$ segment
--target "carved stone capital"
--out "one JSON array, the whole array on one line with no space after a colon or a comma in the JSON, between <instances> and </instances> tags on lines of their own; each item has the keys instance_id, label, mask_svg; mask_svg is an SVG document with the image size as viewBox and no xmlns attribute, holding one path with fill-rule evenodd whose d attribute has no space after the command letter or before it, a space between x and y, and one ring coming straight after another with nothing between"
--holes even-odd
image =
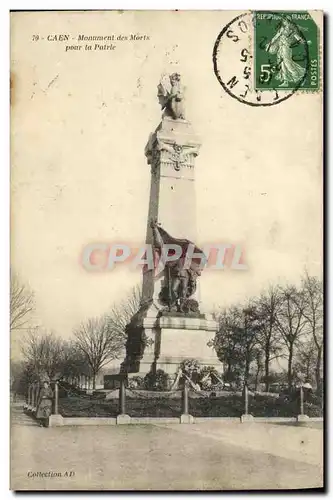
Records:
<instances>
[{"instance_id":1,"label":"carved stone capital","mask_svg":"<svg viewBox=\"0 0 333 500\"><path fill-rule=\"evenodd\" d=\"M154 133L150 134L145 150L147 161L151 168L152 175L156 175L160 167L167 175L184 176L192 179L195 163L195 158L198 156L201 144L198 137L194 132L190 123L185 120L174 120L168 117L164 117Z\"/></svg>"},{"instance_id":2,"label":"carved stone capital","mask_svg":"<svg viewBox=\"0 0 333 500\"><path fill-rule=\"evenodd\" d=\"M199 153L199 147L192 145L185 145L181 144L176 141L167 141L160 138L156 137L155 141L147 145L146 152L148 163L152 165L153 170L156 170L156 164L159 162L172 165L175 170L179 171L183 165L190 168L194 166L194 159Z\"/></svg>"}]
</instances>

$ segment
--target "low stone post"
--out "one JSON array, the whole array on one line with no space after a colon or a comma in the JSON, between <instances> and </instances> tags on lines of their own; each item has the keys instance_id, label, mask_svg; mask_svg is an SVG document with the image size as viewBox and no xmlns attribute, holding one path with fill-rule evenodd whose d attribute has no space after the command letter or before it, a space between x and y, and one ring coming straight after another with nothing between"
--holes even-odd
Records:
<instances>
[{"instance_id":1,"label":"low stone post","mask_svg":"<svg viewBox=\"0 0 333 500\"><path fill-rule=\"evenodd\" d=\"M246 384L244 387L244 414L247 415L248 415L248 388Z\"/></svg>"},{"instance_id":2,"label":"low stone post","mask_svg":"<svg viewBox=\"0 0 333 500\"><path fill-rule=\"evenodd\" d=\"M126 394L125 383L124 379L121 379L120 383L119 392L119 414L122 415L126 414Z\"/></svg>"},{"instance_id":3,"label":"low stone post","mask_svg":"<svg viewBox=\"0 0 333 500\"><path fill-rule=\"evenodd\" d=\"M300 413L297 417L297 422L301 422L306 421L310 418L308 416L304 414L304 392L302 384L300 387Z\"/></svg>"},{"instance_id":4,"label":"low stone post","mask_svg":"<svg viewBox=\"0 0 333 500\"><path fill-rule=\"evenodd\" d=\"M189 414L189 394L188 381L186 380L184 384L184 387L182 393L182 413L180 419L180 423L183 424L187 424L195 422L193 416Z\"/></svg>"},{"instance_id":5,"label":"low stone post","mask_svg":"<svg viewBox=\"0 0 333 500\"><path fill-rule=\"evenodd\" d=\"M55 381L54 390L54 398L53 413L50 415L49 420L49 427L56 427L64 425L64 420L61 414L59 414L59 385L58 381Z\"/></svg>"},{"instance_id":6,"label":"low stone post","mask_svg":"<svg viewBox=\"0 0 333 500\"><path fill-rule=\"evenodd\" d=\"M119 389L119 413L117 417L116 422L118 424L129 424L131 420L131 417L127 414L126 413L126 392L125 377L124 375L120 375L119 380L120 384Z\"/></svg>"},{"instance_id":7,"label":"low stone post","mask_svg":"<svg viewBox=\"0 0 333 500\"><path fill-rule=\"evenodd\" d=\"M54 413L56 416L59 412L59 390L58 381L55 381L54 396Z\"/></svg>"},{"instance_id":8,"label":"low stone post","mask_svg":"<svg viewBox=\"0 0 333 500\"><path fill-rule=\"evenodd\" d=\"M184 415L188 415L189 413L189 400L188 402L189 392L187 382L184 385L184 387L182 393L182 414Z\"/></svg>"},{"instance_id":9,"label":"low stone post","mask_svg":"<svg viewBox=\"0 0 333 500\"><path fill-rule=\"evenodd\" d=\"M241 423L245 422L249 422L253 421L254 418L253 417L250 413L249 415L249 398L248 387L246 383L245 382L243 390L244 400L244 413L241 417Z\"/></svg>"}]
</instances>

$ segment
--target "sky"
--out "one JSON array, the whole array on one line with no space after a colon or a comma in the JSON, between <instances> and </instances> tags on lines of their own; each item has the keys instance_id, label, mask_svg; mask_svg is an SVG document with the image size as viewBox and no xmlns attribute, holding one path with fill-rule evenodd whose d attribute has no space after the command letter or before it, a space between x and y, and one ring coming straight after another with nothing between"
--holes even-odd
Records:
<instances>
[{"instance_id":1,"label":"sky","mask_svg":"<svg viewBox=\"0 0 333 500\"><path fill-rule=\"evenodd\" d=\"M186 87L186 113L202 144L195 168L196 196L197 244L219 242L242 245L248 270L205 271L200 279L200 296L204 310L240 302L258 293L271 283L297 283L306 268L311 275L322 275L322 98L320 93L298 93L280 104L266 108L246 106L226 94L213 72L212 55L214 43L220 31L238 12L221 11L217 12L167 12L11 13L11 266L35 293L36 309L31 321L68 339L80 321L108 312L112 304L125 298L132 286L141 281L141 275L125 266L104 273L91 273L82 267L80 257L84 246L93 242L145 243L150 183L150 170L143 152L149 136L161 121L161 111L156 95L161 74L178 70ZM66 42L48 41L47 35L62 34L93 36L144 33L150 40L114 41L115 50L65 50ZM39 35L39 41L33 41L33 35Z\"/></svg>"}]
</instances>

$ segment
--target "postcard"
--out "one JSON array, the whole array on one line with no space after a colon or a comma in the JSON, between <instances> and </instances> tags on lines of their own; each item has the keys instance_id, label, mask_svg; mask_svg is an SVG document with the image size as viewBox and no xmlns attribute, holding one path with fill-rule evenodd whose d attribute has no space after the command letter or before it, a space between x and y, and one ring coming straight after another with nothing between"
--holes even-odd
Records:
<instances>
[{"instance_id":1,"label":"postcard","mask_svg":"<svg viewBox=\"0 0 333 500\"><path fill-rule=\"evenodd\" d=\"M323 317L323 11L92 11L12 11L11 16L11 269L10 322L11 348L11 489L18 491L54 490L123 491L221 491L282 490L323 488L324 352Z\"/></svg>"}]
</instances>

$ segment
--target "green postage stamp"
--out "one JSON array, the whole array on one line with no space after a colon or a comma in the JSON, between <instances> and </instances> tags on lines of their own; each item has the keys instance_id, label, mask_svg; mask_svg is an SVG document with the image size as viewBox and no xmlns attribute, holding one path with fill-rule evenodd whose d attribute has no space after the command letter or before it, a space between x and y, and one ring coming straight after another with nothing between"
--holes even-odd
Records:
<instances>
[{"instance_id":1,"label":"green postage stamp","mask_svg":"<svg viewBox=\"0 0 333 500\"><path fill-rule=\"evenodd\" d=\"M252 106L269 106L278 104L288 99L298 92L317 92L321 90L322 63L321 58L321 41L322 13L318 11L273 11L246 11L230 20L223 28L216 39L213 51L213 63L215 75L226 93L240 102Z\"/></svg>"},{"instance_id":2,"label":"green postage stamp","mask_svg":"<svg viewBox=\"0 0 333 500\"><path fill-rule=\"evenodd\" d=\"M273 12L255 11L254 16L254 85L256 90L309 90L317 91L320 86L319 35L319 30L311 15L307 12Z\"/></svg>"}]
</instances>

